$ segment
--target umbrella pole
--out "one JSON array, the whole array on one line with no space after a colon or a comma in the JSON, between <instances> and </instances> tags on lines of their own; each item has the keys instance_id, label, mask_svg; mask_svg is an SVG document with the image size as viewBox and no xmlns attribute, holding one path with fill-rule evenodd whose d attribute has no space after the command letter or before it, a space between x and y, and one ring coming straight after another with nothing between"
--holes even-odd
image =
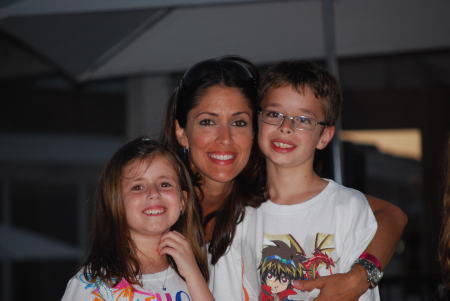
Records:
<instances>
[{"instance_id":1,"label":"umbrella pole","mask_svg":"<svg viewBox=\"0 0 450 301\"><path fill-rule=\"evenodd\" d=\"M335 32L334 5L333 0L322 0L322 15L324 35L324 42L327 66L330 73L339 81L339 77L338 62L336 54ZM341 117L339 117L335 125L335 134L332 143L333 173L335 181L343 185L342 147L341 141L339 135L342 127L341 122Z\"/></svg>"},{"instance_id":2,"label":"umbrella pole","mask_svg":"<svg viewBox=\"0 0 450 301\"><path fill-rule=\"evenodd\" d=\"M2 283L3 287L2 292L2 300L8 301L12 301L12 261L7 254L2 260ZM2 185L2 224L8 228L10 224L10 190L9 181L3 178Z\"/></svg>"}]
</instances>

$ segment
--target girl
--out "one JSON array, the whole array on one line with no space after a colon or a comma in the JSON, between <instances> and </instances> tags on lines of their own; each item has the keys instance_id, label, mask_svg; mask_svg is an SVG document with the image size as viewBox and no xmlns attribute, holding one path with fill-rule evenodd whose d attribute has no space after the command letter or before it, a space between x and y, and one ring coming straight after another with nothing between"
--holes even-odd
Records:
<instances>
[{"instance_id":1,"label":"girl","mask_svg":"<svg viewBox=\"0 0 450 301\"><path fill-rule=\"evenodd\" d=\"M205 253L202 248L203 238L198 210L193 199L192 186L189 175L178 157L164 147L149 138L143 137L132 141L120 148L112 157L102 174L95 204L92 247L89 255L80 272L69 281L62 301L77 300L109 301L124 300L199 300L214 300L207 286L208 272Z\"/></svg>"}]
</instances>

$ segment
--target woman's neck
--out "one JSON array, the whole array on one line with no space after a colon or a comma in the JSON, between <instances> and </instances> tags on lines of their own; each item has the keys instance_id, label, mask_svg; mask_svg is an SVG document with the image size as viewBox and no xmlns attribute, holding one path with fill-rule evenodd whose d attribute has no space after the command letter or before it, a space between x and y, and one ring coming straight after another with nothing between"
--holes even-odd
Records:
<instances>
[{"instance_id":1,"label":"woman's neck","mask_svg":"<svg viewBox=\"0 0 450 301\"><path fill-rule=\"evenodd\" d=\"M231 191L233 182L226 183L222 183L211 181L205 180L201 187L203 196L202 200L200 200L200 204L202 208L203 215L204 217L220 208Z\"/></svg>"},{"instance_id":2,"label":"woman's neck","mask_svg":"<svg viewBox=\"0 0 450 301\"><path fill-rule=\"evenodd\" d=\"M233 182L225 183L221 183L210 181L204 181L201 187L202 191L203 198L199 201L202 209L203 217L205 217L217 210L222 206L225 200L230 193L232 188ZM211 241L214 229L215 223L215 218L211 218L208 222L204 227L205 239L208 243Z\"/></svg>"}]
</instances>

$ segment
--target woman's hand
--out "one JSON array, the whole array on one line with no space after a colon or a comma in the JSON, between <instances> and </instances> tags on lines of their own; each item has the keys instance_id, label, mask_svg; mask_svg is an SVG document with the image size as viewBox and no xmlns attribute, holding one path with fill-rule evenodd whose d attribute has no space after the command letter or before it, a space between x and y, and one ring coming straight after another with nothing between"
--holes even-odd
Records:
<instances>
[{"instance_id":1,"label":"woman's hand","mask_svg":"<svg viewBox=\"0 0 450 301\"><path fill-rule=\"evenodd\" d=\"M356 301L360 296L366 292L369 287L369 284L367 280L367 272L359 265L354 265L350 271L346 273L339 273L327 276L323 276L319 278L311 280L294 280L293 283L294 288L304 291L310 291L314 289L320 289L320 292L314 301L324 301L328 300L339 301Z\"/></svg>"},{"instance_id":2,"label":"woman's hand","mask_svg":"<svg viewBox=\"0 0 450 301\"><path fill-rule=\"evenodd\" d=\"M188 290L192 301L215 301L198 266L190 244L183 235L175 231L169 231L163 235L161 239L159 252L162 254L170 255L174 260L177 266L179 272L185 279Z\"/></svg>"}]
</instances>

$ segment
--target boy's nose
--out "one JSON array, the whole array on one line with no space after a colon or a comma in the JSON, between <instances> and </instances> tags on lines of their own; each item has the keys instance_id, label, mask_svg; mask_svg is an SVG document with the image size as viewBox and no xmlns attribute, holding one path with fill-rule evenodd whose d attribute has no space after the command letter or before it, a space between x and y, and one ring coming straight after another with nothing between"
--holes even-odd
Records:
<instances>
[{"instance_id":1,"label":"boy's nose","mask_svg":"<svg viewBox=\"0 0 450 301\"><path fill-rule=\"evenodd\" d=\"M293 126L293 120L290 119L285 117L279 127L280 131L284 133L289 134L291 133L295 130Z\"/></svg>"}]
</instances>

